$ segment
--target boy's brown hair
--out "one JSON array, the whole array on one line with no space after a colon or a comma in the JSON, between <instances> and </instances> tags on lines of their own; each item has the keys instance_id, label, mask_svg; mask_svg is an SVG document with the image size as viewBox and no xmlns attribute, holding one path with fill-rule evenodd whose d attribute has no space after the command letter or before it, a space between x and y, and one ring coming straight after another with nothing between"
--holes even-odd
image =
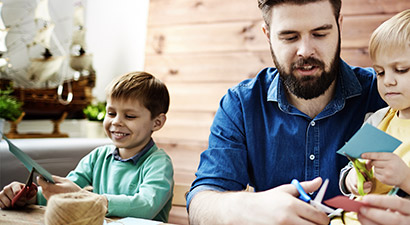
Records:
<instances>
[{"instance_id":1,"label":"boy's brown hair","mask_svg":"<svg viewBox=\"0 0 410 225\"><path fill-rule=\"evenodd\" d=\"M410 8L397 14L388 20L383 23L375 30L371 36L369 43L369 52L370 58L374 61L379 54L387 54L392 53L400 49L404 49L410 45Z\"/></svg>"},{"instance_id":2,"label":"boy's brown hair","mask_svg":"<svg viewBox=\"0 0 410 225\"><path fill-rule=\"evenodd\" d=\"M169 108L170 99L169 95L168 90L165 84L156 78L152 75L146 72L132 72L121 76L111 82L107 89L107 98L115 99L132 100L138 100L150 111L152 119L161 114L162 113L166 114Z\"/></svg>"}]
</instances>

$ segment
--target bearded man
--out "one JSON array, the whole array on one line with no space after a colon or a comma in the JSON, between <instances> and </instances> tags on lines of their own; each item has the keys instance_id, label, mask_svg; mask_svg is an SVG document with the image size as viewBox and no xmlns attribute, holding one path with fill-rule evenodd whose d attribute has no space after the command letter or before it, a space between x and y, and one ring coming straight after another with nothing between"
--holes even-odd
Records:
<instances>
[{"instance_id":1,"label":"bearded man","mask_svg":"<svg viewBox=\"0 0 410 225\"><path fill-rule=\"evenodd\" d=\"M324 199L341 194L338 186L339 172L347 162L346 158L335 153L362 125L366 114L385 106L377 91L376 78L374 70L348 66L340 57L340 39L342 18L340 14L341 0L258 0L265 23L262 29L269 42L275 68L266 68L259 72L255 78L243 81L228 91L221 101L212 125L208 149L202 153L195 180L187 197L187 206L191 224L327 224L329 221L325 213L298 199L296 188L289 184L293 178L306 182L301 184L308 193L318 189L322 179L329 178L330 182ZM247 185L252 186L256 192L245 192Z\"/></svg>"}]
</instances>

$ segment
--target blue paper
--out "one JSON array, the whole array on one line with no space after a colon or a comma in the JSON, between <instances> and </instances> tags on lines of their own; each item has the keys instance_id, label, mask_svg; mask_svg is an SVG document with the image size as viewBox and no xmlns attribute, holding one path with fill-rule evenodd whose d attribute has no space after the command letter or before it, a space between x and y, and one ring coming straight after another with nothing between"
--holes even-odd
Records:
<instances>
[{"instance_id":1,"label":"blue paper","mask_svg":"<svg viewBox=\"0 0 410 225\"><path fill-rule=\"evenodd\" d=\"M348 142L340 149L336 152L342 155L345 153L351 157L356 158L360 158L361 154L368 152L393 152L402 142L381 130L371 125L366 123L362 128L358 130Z\"/></svg>"},{"instance_id":2,"label":"blue paper","mask_svg":"<svg viewBox=\"0 0 410 225\"><path fill-rule=\"evenodd\" d=\"M12 143L9 139L2 134L1 135L8 144L9 146L9 151L15 155L23 164L26 168L30 171L34 168L36 172L43 176L46 180L52 183L54 183L54 181L51 174L36 162L29 156Z\"/></svg>"}]
</instances>

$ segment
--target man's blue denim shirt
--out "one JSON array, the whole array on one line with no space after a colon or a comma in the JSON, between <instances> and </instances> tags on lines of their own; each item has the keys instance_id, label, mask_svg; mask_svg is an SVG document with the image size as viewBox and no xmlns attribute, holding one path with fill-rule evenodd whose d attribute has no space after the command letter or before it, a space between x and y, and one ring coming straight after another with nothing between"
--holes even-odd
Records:
<instances>
[{"instance_id":1,"label":"man's blue denim shirt","mask_svg":"<svg viewBox=\"0 0 410 225\"><path fill-rule=\"evenodd\" d=\"M289 184L293 178L303 181L313 179L320 176L324 179L329 178L330 182L324 200L341 194L338 184L340 170L347 164L348 160L343 156L336 153L352 136L361 126L367 113L386 106L385 102L381 99L378 93L375 72L370 68L351 67L341 60L341 69L338 75L335 94L331 102L313 119L300 111L288 102L285 93L285 89L275 68L267 68L261 71L255 78L243 81L236 86L230 89L222 99L212 125L208 149L202 153L196 179L193 183L187 199L187 208L194 194L204 189L237 191L245 189L248 184L258 191L264 191L285 184Z\"/></svg>"}]
</instances>

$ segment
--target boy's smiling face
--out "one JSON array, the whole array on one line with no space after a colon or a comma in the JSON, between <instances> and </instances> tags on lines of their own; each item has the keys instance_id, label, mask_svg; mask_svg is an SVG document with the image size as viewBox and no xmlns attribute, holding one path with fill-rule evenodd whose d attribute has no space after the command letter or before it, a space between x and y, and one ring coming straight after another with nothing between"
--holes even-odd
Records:
<instances>
[{"instance_id":1,"label":"boy's smiling face","mask_svg":"<svg viewBox=\"0 0 410 225\"><path fill-rule=\"evenodd\" d=\"M373 66L377 74L377 78L378 90L382 98L387 102L389 106L395 109L399 110L399 117L403 118L410 119L410 51L410 47L408 44L405 49L398 49L393 51L389 54L383 53L379 53L376 58Z\"/></svg>"},{"instance_id":2,"label":"boy's smiling face","mask_svg":"<svg viewBox=\"0 0 410 225\"><path fill-rule=\"evenodd\" d=\"M103 123L106 134L113 142L115 146L119 148L121 158L125 159L133 156L140 151L149 141L153 131L157 130L158 121L158 117L151 119L151 114L149 110L143 106L139 100L133 100L113 99L109 98L107 101L106 111L106 115Z\"/></svg>"}]
</instances>

